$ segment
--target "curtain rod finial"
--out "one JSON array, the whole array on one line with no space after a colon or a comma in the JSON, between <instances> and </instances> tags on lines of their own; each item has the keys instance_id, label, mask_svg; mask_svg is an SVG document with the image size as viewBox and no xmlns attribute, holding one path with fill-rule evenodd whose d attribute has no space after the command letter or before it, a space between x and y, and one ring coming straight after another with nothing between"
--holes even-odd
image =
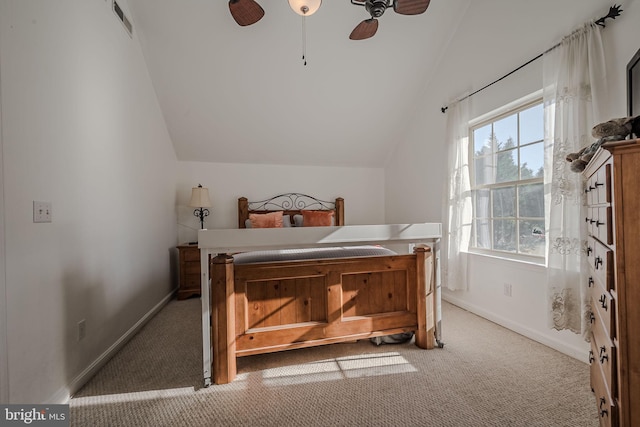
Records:
<instances>
[{"instance_id":1,"label":"curtain rod finial","mask_svg":"<svg viewBox=\"0 0 640 427\"><path fill-rule=\"evenodd\" d=\"M606 25L605 23L606 19L614 19L620 15L623 10L621 9L621 5L618 5L614 4L609 10L608 14L595 21L595 24L605 27Z\"/></svg>"}]
</instances>

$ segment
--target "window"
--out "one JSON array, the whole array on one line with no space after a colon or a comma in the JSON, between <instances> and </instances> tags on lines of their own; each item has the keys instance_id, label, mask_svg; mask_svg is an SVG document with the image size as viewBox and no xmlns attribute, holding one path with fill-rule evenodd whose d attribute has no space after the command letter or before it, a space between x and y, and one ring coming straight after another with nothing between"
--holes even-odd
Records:
<instances>
[{"instance_id":1,"label":"window","mask_svg":"<svg viewBox=\"0 0 640 427\"><path fill-rule=\"evenodd\" d=\"M475 125L470 128L471 177L474 213L471 247L476 250L498 252L502 254L513 254L539 258L545 256L544 187L544 118L542 101L538 99L499 115L496 115Z\"/></svg>"}]
</instances>

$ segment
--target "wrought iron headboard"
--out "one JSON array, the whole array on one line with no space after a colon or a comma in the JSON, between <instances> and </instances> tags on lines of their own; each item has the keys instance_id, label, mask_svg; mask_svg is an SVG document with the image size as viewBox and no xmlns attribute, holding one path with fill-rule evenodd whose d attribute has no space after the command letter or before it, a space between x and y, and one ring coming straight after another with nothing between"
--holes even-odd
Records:
<instances>
[{"instance_id":1,"label":"wrought iron headboard","mask_svg":"<svg viewBox=\"0 0 640 427\"><path fill-rule=\"evenodd\" d=\"M283 211L285 215L293 215L298 214L303 210L335 210L335 225L344 225L344 199L339 197L332 202L323 200L301 193L285 193L267 199L253 202L249 202L245 196L238 199L238 222L239 228L245 228L245 222L249 217L249 213L264 213L278 211Z\"/></svg>"}]
</instances>

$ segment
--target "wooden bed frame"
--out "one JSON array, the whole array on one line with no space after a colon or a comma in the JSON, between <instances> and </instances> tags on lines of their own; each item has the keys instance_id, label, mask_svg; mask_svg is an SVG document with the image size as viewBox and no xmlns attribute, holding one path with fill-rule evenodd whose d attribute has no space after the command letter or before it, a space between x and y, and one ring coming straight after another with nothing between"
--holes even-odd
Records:
<instances>
[{"instance_id":1,"label":"wooden bed frame","mask_svg":"<svg viewBox=\"0 0 640 427\"><path fill-rule=\"evenodd\" d=\"M211 293L211 342L213 346L212 379L217 385L232 382L236 375L236 357L363 339L411 331L415 331L415 343L419 348L430 349L435 347L435 273L431 249L426 245L416 247L413 254L384 256L324 259L235 265L232 255L219 254L210 261ZM252 203L241 197L238 202L239 226L243 228L249 213L282 210L291 215L298 214L302 209L323 210L336 210L336 225L344 225L344 201L340 197L333 202L323 202L305 195L289 194L291 205L273 205L273 199ZM319 205L302 202L299 196L317 201Z\"/></svg>"}]
</instances>

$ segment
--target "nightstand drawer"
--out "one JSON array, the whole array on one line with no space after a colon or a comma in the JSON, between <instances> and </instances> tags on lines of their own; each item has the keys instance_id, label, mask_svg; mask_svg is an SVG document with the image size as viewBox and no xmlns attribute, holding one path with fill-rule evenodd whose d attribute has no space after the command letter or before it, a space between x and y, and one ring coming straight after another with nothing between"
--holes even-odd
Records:
<instances>
[{"instance_id":1,"label":"nightstand drawer","mask_svg":"<svg viewBox=\"0 0 640 427\"><path fill-rule=\"evenodd\" d=\"M198 274L188 274L185 276L184 283L184 288L187 289L191 290L195 289L200 290L201 284L200 275Z\"/></svg>"},{"instance_id":2,"label":"nightstand drawer","mask_svg":"<svg viewBox=\"0 0 640 427\"><path fill-rule=\"evenodd\" d=\"M196 245L190 245L187 244L178 246L179 254L179 260L180 280L178 294L178 299L183 299L195 295L200 295L201 291L200 279L201 275L200 255L200 251Z\"/></svg>"},{"instance_id":3,"label":"nightstand drawer","mask_svg":"<svg viewBox=\"0 0 640 427\"><path fill-rule=\"evenodd\" d=\"M184 261L198 261L199 263L200 257L200 252L196 245L192 248L187 249L182 252L181 253Z\"/></svg>"},{"instance_id":4,"label":"nightstand drawer","mask_svg":"<svg viewBox=\"0 0 640 427\"><path fill-rule=\"evenodd\" d=\"M190 275L194 274L198 276L200 275L201 266L199 262L186 262L183 264L184 270L185 275Z\"/></svg>"}]
</instances>

